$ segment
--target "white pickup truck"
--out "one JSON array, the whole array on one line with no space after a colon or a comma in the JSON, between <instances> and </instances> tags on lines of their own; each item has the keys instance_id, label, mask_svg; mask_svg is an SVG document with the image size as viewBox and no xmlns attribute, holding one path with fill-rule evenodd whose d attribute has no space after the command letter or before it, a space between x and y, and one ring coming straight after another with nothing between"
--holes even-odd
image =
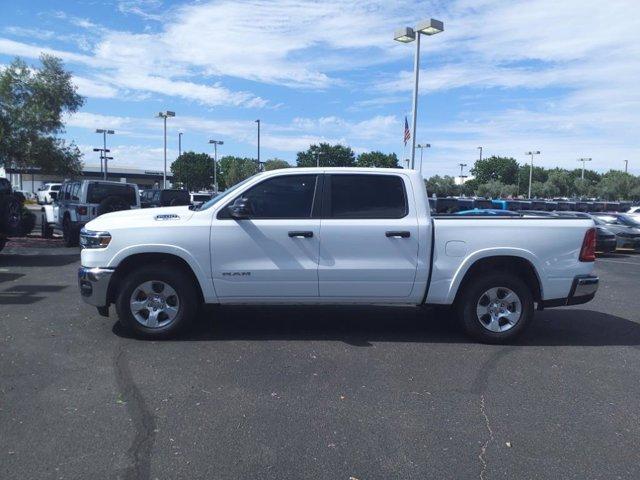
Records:
<instances>
[{"instance_id":1,"label":"white pickup truck","mask_svg":"<svg viewBox=\"0 0 640 480\"><path fill-rule=\"evenodd\" d=\"M81 297L105 316L113 303L122 324L140 337L154 338L170 336L187 326L197 315L200 304L363 304L454 305L466 333L481 341L497 343L511 340L532 321L534 309L584 303L594 298L599 279L593 275L596 237L592 219L532 218L430 217L427 192L422 177L415 171L398 169L292 168L261 173L247 179L196 209L186 206L124 211L102 215L86 225L81 234L81 266L78 277Z\"/></svg>"}]
</instances>

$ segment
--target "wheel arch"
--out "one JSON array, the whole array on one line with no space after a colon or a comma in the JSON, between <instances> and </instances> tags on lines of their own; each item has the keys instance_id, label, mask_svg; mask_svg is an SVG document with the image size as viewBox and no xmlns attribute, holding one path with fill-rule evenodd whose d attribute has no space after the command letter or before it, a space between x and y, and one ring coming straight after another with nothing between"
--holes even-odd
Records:
<instances>
[{"instance_id":1,"label":"wheel arch","mask_svg":"<svg viewBox=\"0 0 640 480\"><path fill-rule=\"evenodd\" d=\"M186 260L179 256L171 253L148 253L135 253L126 257L119 263L110 280L107 292L107 304L115 303L119 288L123 280L127 274L140 267L146 265L154 265L163 264L171 268L179 268L191 277L195 286L200 301L204 302L205 297L201 283L191 266Z\"/></svg>"},{"instance_id":2,"label":"wheel arch","mask_svg":"<svg viewBox=\"0 0 640 480\"><path fill-rule=\"evenodd\" d=\"M516 275L522 279L529 288L533 296L535 302L540 304L543 298L543 289L539 274L533 262L529 259L519 255L509 254L499 254L479 258L469 263L466 269L459 271L452 285L453 297L451 303L456 303L462 294L467 284L477 275L484 271L499 271L508 272Z\"/></svg>"}]
</instances>

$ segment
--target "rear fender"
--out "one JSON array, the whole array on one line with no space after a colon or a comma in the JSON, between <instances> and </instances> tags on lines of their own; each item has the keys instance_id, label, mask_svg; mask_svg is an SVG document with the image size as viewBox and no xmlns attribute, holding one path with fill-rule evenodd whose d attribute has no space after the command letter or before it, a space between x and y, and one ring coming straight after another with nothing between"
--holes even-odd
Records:
<instances>
[{"instance_id":1,"label":"rear fender","mask_svg":"<svg viewBox=\"0 0 640 480\"><path fill-rule=\"evenodd\" d=\"M533 266L539 281L542 298L544 298L543 290L544 286L542 281L543 277L541 274L543 271L540 264L540 260L531 252L525 249L509 248L492 248L477 251L465 258L456 270L452 279L447 297L447 303L452 304L456 297L458 290L470 268L479 260L492 257L503 256L509 256L522 258L530 262Z\"/></svg>"}]
</instances>

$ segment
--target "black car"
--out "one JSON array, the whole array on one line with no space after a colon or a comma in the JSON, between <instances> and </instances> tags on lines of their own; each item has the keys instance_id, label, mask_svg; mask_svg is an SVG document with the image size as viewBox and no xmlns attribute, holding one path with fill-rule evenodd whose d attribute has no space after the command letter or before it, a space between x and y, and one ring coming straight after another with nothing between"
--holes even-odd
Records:
<instances>
[{"instance_id":1,"label":"black car","mask_svg":"<svg viewBox=\"0 0 640 480\"><path fill-rule=\"evenodd\" d=\"M610 214L597 214L592 217L597 226L603 227L608 231L616 235L617 244L617 248L631 248L635 250L640 250L640 229L620 222L617 217L621 214Z\"/></svg>"},{"instance_id":2,"label":"black car","mask_svg":"<svg viewBox=\"0 0 640 480\"><path fill-rule=\"evenodd\" d=\"M171 206L180 206L191 205L191 200L189 192L185 190L175 189L152 189L143 191L140 196L140 202L141 208L149 208Z\"/></svg>"}]
</instances>

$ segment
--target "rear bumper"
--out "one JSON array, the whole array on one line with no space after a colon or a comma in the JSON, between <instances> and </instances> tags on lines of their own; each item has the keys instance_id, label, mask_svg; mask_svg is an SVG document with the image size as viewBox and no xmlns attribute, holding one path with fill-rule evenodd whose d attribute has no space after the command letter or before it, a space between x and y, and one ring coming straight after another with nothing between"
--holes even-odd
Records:
<instances>
[{"instance_id":1,"label":"rear bumper","mask_svg":"<svg viewBox=\"0 0 640 480\"><path fill-rule=\"evenodd\" d=\"M545 300L542 304L544 308L583 304L591 301L594 297L599 285L599 278L594 275L587 275L583 276L579 276L574 278L571 289L567 298Z\"/></svg>"},{"instance_id":2,"label":"rear bumper","mask_svg":"<svg viewBox=\"0 0 640 480\"><path fill-rule=\"evenodd\" d=\"M107 299L108 289L110 281L115 269L101 268L80 267L78 271L78 284L81 296L84 302L97 307L108 307Z\"/></svg>"}]
</instances>

